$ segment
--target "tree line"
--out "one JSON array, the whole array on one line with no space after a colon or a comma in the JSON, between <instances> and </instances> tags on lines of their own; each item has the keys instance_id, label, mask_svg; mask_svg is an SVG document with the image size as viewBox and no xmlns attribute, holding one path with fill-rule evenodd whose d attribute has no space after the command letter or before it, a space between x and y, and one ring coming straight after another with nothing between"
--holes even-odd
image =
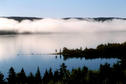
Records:
<instances>
[{"instance_id":1,"label":"tree line","mask_svg":"<svg viewBox=\"0 0 126 84\"><path fill-rule=\"evenodd\" d=\"M30 72L30 74L28 75L26 75L24 69L22 68L20 72L16 73L13 67L10 68L8 73L8 77L5 79L4 80L4 76L1 72L0 75L0 84L126 84L126 60L122 59L121 61L116 64L113 65L113 67L110 67L110 64L100 65L100 69L95 71L96 70L88 70L88 68L84 66L83 68L72 69L72 71L68 70L66 65L63 63L60 67L60 69L53 72L51 68L48 71L47 69L42 77L41 74L39 67L38 68L36 73L35 74L35 75Z\"/></svg>"},{"instance_id":2,"label":"tree line","mask_svg":"<svg viewBox=\"0 0 126 84\"><path fill-rule=\"evenodd\" d=\"M126 42L122 43L111 43L98 45L96 48L88 48L82 49L82 47L79 49L69 49L65 47L63 48L62 52L58 53L59 54L63 55L64 59L75 57L79 57L80 58L85 57L86 59L101 58L120 58L118 59L126 58Z\"/></svg>"}]
</instances>

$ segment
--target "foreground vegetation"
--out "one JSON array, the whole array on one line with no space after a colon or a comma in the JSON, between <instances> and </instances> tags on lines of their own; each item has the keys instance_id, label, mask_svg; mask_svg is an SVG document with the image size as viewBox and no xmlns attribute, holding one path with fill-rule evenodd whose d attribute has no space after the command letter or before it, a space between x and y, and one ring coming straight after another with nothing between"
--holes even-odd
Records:
<instances>
[{"instance_id":1,"label":"foreground vegetation","mask_svg":"<svg viewBox=\"0 0 126 84\"><path fill-rule=\"evenodd\" d=\"M27 76L25 73L24 69L21 70L21 72L17 73L14 71L13 67L11 67L8 73L7 81L6 79L5 81L4 76L1 72L0 75L0 84L126 84L126 60L123 59L112 67L111 68L109 64L101 65L99 70L97 71L92 71L87 69L89 68L85 67L76 69L74 69L71 71L67 70L67 68L64 63L61 65L60 69L55 71L56 72L52 72L52 69L48 70L46 70L44 75L42 76L41 77L41 73L38 66L38 69L35 75L34 75L31 73Z\"/></svg>"},{"instance_id":2,"label":"foreground vegetation","mask_svg":"<svg viewBox=\"0 0 126 84\"><path fill-rule=\"evenodd\" d=\"M126 58L126 42L121 44L119 43L111 43L98 45L95 49L93 48L89 48L81 49L83 48L77 49L69 49L65 47L64 47L62 52L58 53L59 54L63 55L64 59L75 57L79 57L80 58L85 57L86 59L101 58L120 58L118 59Z\"/></svg>"}]
</instances>

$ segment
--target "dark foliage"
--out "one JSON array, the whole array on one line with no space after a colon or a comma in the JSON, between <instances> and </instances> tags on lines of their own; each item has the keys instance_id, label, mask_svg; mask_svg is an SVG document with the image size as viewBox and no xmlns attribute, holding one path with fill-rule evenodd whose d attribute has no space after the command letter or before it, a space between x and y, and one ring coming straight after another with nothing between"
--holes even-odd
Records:
<instances>
[{"instance_id":1,"label":"dark foliage","mask_svg":"<svg viewBox=\"0 0 126 84\"><path fill-rule=\"evenodd\" d=\"M65 59L75 57L79 57L80 58L85 57L86 59L101 58L120 58L118 59L126 58L126 42L121 44L119 43L111 43L98 45L95 49L93 48L86 48L83 50L82 48L78 49L68 49L65 47L64 47L62 52L59 54L62 54L64 58Z\"/></svg>"},{"instance_id":2,"label":"dark foliage","mask_svg":"<svg viewBox=\"0 0 126 84\"><path fill-rule=\"evenodd\" d=\"M8 80L8 84L16 84L16 80L17 82L16 78L16 74L13 68L14 67L11 67L8 74L9 74L7 80Z\"/></svg>"},{"instance_id":3,"label":"dark foliage","mask_svg":"<svg viewBox=\"0 0 126 84\"><path fill-rule=\"evenodd\" d=\"M23 68L22 67L21 72L17 73L17 82L22 83L20 84L25 84L27 79L26 75Z\"/></svg>"},{"instance_id":4,"label":"dark foliage","mask_svg":"<svg viewBox=\"0 0 126 84\"><path fill-rule=\"evenodd\" d=\"M6 84L6 83L4 79L4 75L0 72L0 84Z\"/></svg>"},{"instance_id":5,"label":"dark foliage","mask_svg":"<svg viewBox=\"0 0 126 84\"><path fill-rule=\"evenodd\" d=\"M126 68L124 68L124 64L126 67L126 60L123 59L112 67L111 68L109 64L101 65L100 64L100 69L96 71L88 70L88 68L86 67L75 69L74 69L71 71L67 70L67 68L65 64L63 63L60 68L60 69L53 72L51 68L50 69L45 71L45 73L43 77L41 76L39 66L36 73L34 76L31 72L28 76L26 76L23 68L21 71L22 72L17 73L16 74L12 66L10 69L8 75L7 81L4 80L4 76L1 72L0 75L0 84L126 84L125 79L126 81Z\"/></svg>"},{"instance_id":6,"label":"dark foliage","mask_svg":"<svg viewBox=\"0 0 126 84\"><path fill-rule=\"evenodd\" d=\"M37 84L41 84L41 75L39 67L38 67L35 77L35 81Z\"/></svg>"}]
</instances>

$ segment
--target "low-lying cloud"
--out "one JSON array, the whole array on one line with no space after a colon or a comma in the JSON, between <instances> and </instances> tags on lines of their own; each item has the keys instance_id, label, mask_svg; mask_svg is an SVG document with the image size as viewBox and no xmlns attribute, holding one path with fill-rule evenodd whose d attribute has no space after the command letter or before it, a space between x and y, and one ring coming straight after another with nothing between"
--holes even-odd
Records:
<instances>
[{"instance_id":1,"label":"low-lying cloud","mask_svg":"<svg viewBox=\"0 0 126 84\"><path fill-rule=\"evenodd\" d=\"M13 31L19 33L29 32L30 33L44 33L49 32L53 33L60 32L83 32L81 33L86 32L98 32L119 31L126 31L126 20L118 19L114 19L110 21L103 21L105 22L92 20L91 19L87 20L70 19L69 20L57 19L48 19L50 18L45 19L33 20L34 21L28 20L23 20L20 22L16 21L16 20L4 18L0 18L0 31Z\"/></svg>"}]
</instances>

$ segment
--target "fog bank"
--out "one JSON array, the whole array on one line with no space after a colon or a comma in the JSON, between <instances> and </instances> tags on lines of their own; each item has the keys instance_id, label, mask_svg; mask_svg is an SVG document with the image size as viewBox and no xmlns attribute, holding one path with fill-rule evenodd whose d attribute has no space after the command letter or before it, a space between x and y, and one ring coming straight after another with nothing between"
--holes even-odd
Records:
<instances>
[{"instance_id":1,"label":"fog bank","mask_svg":"<svg viewBox=\"0 0 126 84\"><path fill-rule=\"evenodd\" d=\"M103 21L105 22L100 21L96 21L92 19L85 20L71 19L67 20L61 19L53 19L49 18L36 20L22 20L21 22L11 19L4 18L0 18L0 32L8 32L25 33L55 33L68 32L66 33L73 32L77 32L81 33L88 32L103 32L120 31L126 31L126 20L118 19L114 19L110 21Z\"/></svg>"}]
</instances>

